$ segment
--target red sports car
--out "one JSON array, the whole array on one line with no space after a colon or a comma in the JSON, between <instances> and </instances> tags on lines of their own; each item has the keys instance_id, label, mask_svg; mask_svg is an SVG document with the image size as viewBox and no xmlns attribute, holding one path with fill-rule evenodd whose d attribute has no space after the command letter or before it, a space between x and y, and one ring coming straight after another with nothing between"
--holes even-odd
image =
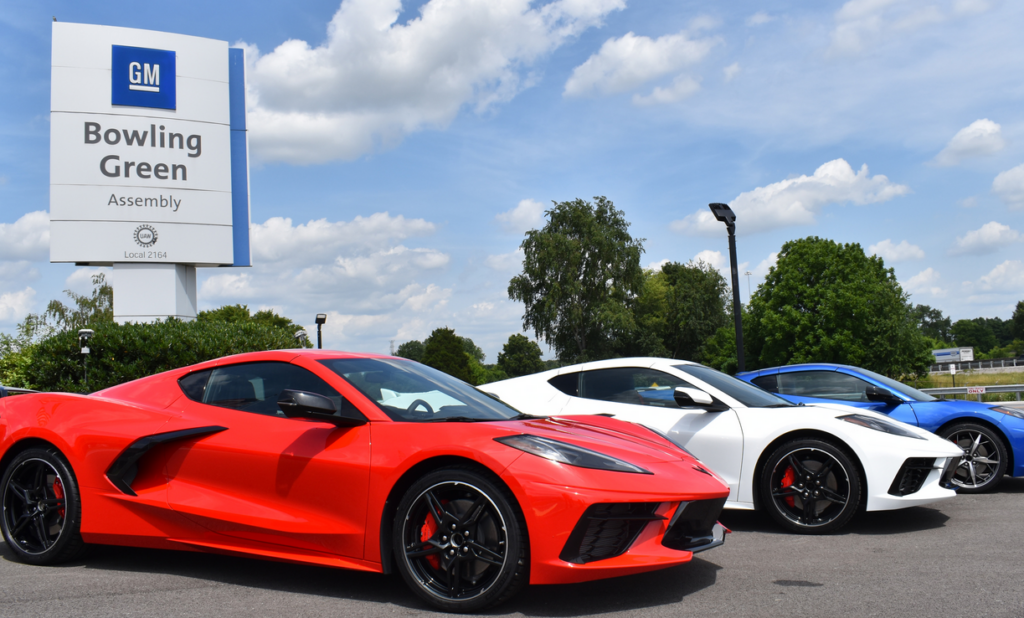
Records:
<instances>
[{"instance_id":1,"label":"red sports car","mask_svg":"<svg viewBox=\"0 0 1024 618\"><path fill-rule=\"evenodd\" d=\"M443 611L474 611L506 600L526 585L579 582L653 570L688 562L694 553L722 544L725 530L716 520L730 490L721 480L683 450L646 428L600 416L540 419L522 413L446 374L405 359L328 351L295 350L252 353L214 360L123 384L87 396L61 393L0 394L0 488L3 502L2 533L16 558L40 566L72 559L89 543L216 552L385 573L398 569L416 594Z\"/></svg>"}]
</instances>

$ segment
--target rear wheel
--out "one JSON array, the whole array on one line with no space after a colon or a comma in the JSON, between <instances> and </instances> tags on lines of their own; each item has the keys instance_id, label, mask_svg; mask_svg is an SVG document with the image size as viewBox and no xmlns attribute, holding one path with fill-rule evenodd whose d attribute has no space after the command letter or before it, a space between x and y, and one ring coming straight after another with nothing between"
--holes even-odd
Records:
<instances>
[{"instance_id":1,"label":"rear wheel","mask_svg":"<svg viewBox=\"0 0 1024 618\"><path fill-rule=\"evenodd\" d=\"M1007 452L1002 440L992 429L983 425L971 423L961 423L945 429L938 435L953 442L963 450L964 455L951 480L961 493L980 493L994 489L1001 481L1007 466Z\"/></svg>"},{"instance_id":2,"label":"rear wheel","mask_svg":"<svg viewBox=\"0 0 1024 618\"><path fill-rule=\"evenodd\" d=\"M862 483L859 470L844 451L830 442L812 438L793 440L776 449L768 459L761 473L761 502L775 521L788 530L803 534L823 534L835 532L848 523L855 513L860 502Z\"/></svg>"},{"instance_id":3,"label":"rear wheel","mask_svg":"<svg viewBox=\"0 0 1024 618\"><path fill-rule=\"evenodd\" d=\"M0 519L0 528L8 546L20 561L38 565L56 564L76 557L85 547L80 535L81 511L80 495L76 480L68 463L55 448L32 448L16 456L4 473L0 485L3 503L3 515Z\"/></svg>"},{"instance_id":4,"label":"rear wheel","mask_svg":"<svg viewBox=\"0 0 1024 618\"><path fill-rule=\"evenodd\" d=\"M396 563L406 582L419 596L435 607L450 612L472 612L503 602L519 591L528 582L529 562L525 523L511 495L474 470L462 466L434 471L413 484L400 502L393 528L393 543Z\"/></svg>"}]
</instances>

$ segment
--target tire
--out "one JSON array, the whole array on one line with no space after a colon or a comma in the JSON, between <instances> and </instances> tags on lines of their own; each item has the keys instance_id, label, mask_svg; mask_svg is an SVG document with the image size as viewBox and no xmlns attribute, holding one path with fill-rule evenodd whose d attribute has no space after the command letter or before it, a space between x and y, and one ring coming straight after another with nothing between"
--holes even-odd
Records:
<instances>
[{"instance_id":1,"label":"tire","mask_svg":"<svg viewBox=\"0 0 1024 618\"><path fill-rule=\"evenodd\" d=\"M510 493L471 468L459 466L440 469L425 475L410 487L399 504L393 526L393 542L395 563L409 587L426 602L446 612L472 612L504 602L520 591L529 581L528 538L524 518Z\"/></svg>"},{"instance_id":2,"label":"tire","mask_svg":"<svg viewBox=\"0 0 1024 618\"><path fill-rule=\"evenodd\" d=\"M964 451L964 456L957 468L952 480L959 493L980 493L992 490L1000 483L1007 467L1007 449L1001 437L992 429L984 425L972 423L960 423L942 430L938 435L955 443Z\"/></svg>"},{"instance_id":3,"label":"tire","mask_svg":"<svg viewBox=\"0 0 1024 618\"><path fill-rule=\"evenodd\" d=\"M859 469L845 451L834 444L820 439L807 438L790 441L777 448L767 460L761 472L761 503L778 524L790 531L802 534L826 534L835 532L845 526L857 511L861 498L863 483Z\"/></svg>"},{"instance_id":4,"label":"tire","mask_svg":"<svg viewBox=\"0 0 1024 618\"><path fill-rule=\"evenodd\" d=\"M0 528L7 545L19 561L36 565L53 565L70 560L80 555L86 548L80 534L81 518L81 501L77 481L66 459L55 448L31 448L17 455L4 472L0 484L3 512L0 518Z\"/></svg>"}]
</instances>

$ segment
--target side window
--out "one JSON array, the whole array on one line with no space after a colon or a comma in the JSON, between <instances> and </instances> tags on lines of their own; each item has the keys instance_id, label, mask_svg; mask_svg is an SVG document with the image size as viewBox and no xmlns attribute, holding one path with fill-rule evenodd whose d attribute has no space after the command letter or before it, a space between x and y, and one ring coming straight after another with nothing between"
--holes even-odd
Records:
<instances>
[{"instance_id":1,"label":"side window","mask_svg":"<svg viewBox=\"0 0 1024 618\"><path fill-rule=\"evenodd\" d=\"M288 389L312 392L330 398L339 409L344 405L351 405L342 398L339 393L323 380L308 370L285 362L259 362L220 367L204 372L210 376L201 390L197 385L200 379L197 374L191 374L179 382L187 397L201 403L259 414L285 416L276 405L281 391Z\"/></svg>"},{"instance_id":2,"label":"side window","mask_svg":"<svg viewBox=\"0 0 1024 618\"><path fill-rule=\"evenodd\" d=\"M752 383L766 391L773 393L778 393L779 389L777 381L777 376L773 374L773 375L760 376L756 378L752 379Z\"/></svg>"},{"instance_id":3,"label":"side window","mask_svg":"<svg viewBox=\"0 0 1024 618\"><path fill-rule=\"evenodd\" d=\"M579 397L579 384L580 372L559 375L548 380L549 384L567 395L575 397Z\"/></svg>"},{"instance_id":4,"label":"side window","mask_svg":"<svg viewBox=\"0 0 1024 618\"><path fill-rule=\"evenodd\" d=\"M869 401L865 394L868 383L855 377L846 374L830 371L807 371L803 372L780 373L778 377L778 387L781 394L848 401L865 402Z\"/></svg>"},{"instance_id":5,"label":"side window","mask_svg":"<svg viewBox=\"0 0 1024 618\"><path fill-rule=\"evenodd\" d=\"M203 370L205 371L193 372L179 379L178 383L183 392L190 400L202 402L204 393L212 370Z\"/></svg>"},{"instance_id":6,"label":"side window","mask_svg":"<svg viewBox=\"0 0 1024 618\"><path fill-rule=\"evenodd\" d=\"M585 398L620 403L660 407L678 408L674 398L674 389L679 386L693 386L684 380L663 372L645 368L610 368L583 372L581 397Z\"/></svg>"}]
</instances>

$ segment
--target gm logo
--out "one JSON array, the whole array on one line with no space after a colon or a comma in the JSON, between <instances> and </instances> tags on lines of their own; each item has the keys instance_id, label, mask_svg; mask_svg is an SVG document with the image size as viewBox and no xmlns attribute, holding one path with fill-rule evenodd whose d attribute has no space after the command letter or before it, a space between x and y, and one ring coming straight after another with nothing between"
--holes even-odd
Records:
<instances>
[{"instance_id":1,"label":"gm logo","mask_svg":"<svg viewBox=\"0 0 1024 618\"><path fill-rule=\"evenodd\" d=\"M118 105L176 110L176 55L173 51L112 45L112 105Z\"/></svg>"}]
</instances>

